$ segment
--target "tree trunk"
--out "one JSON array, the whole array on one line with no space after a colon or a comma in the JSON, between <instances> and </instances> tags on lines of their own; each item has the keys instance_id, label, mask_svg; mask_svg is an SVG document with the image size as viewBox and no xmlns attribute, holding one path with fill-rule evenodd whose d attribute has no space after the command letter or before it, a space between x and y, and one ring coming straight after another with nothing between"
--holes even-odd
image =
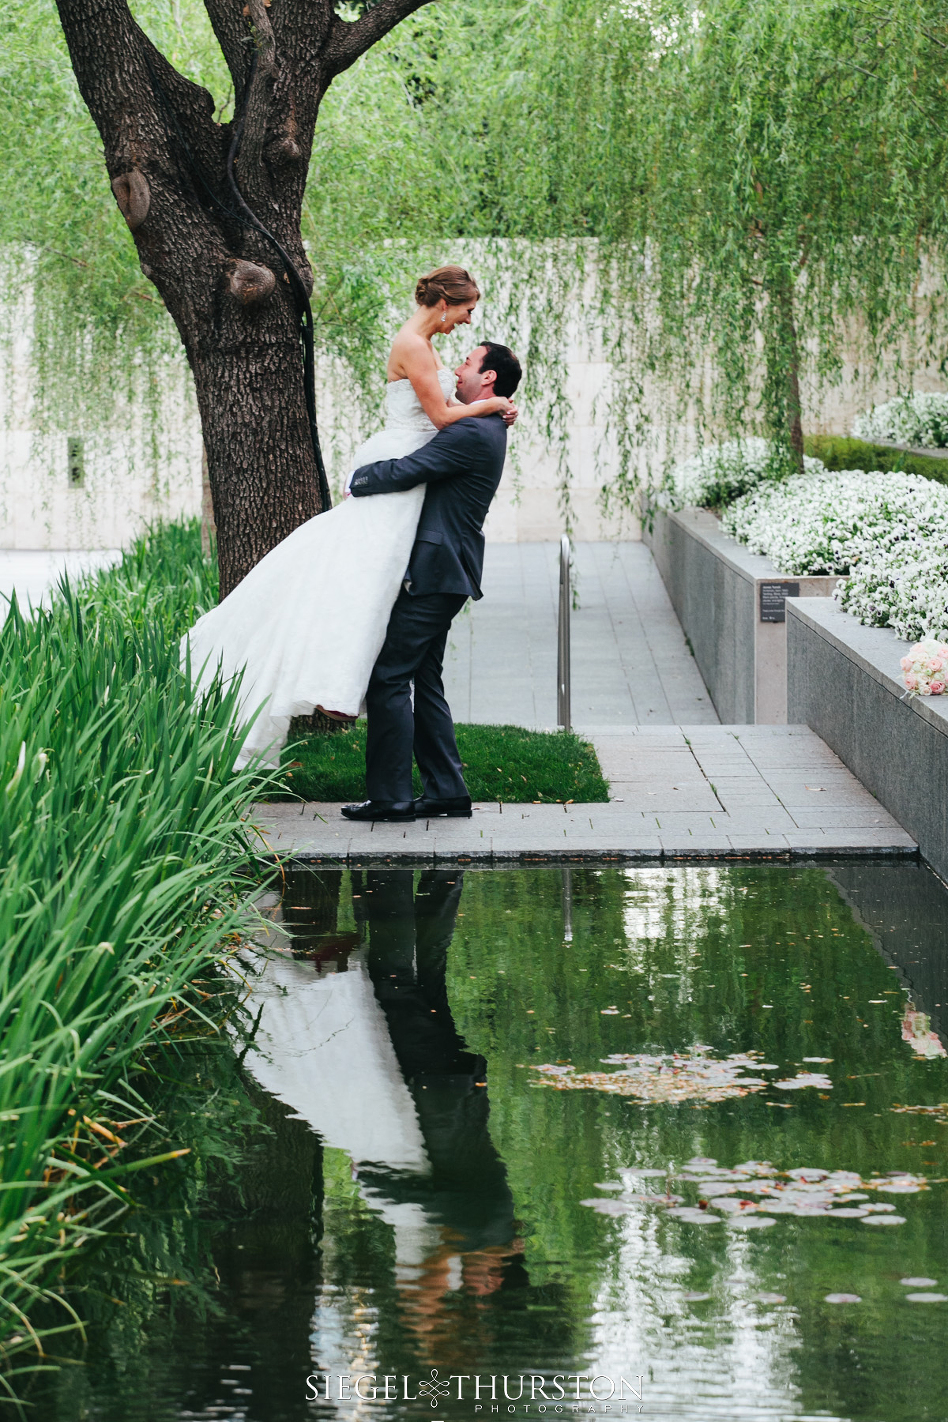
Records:
<instances>
[{"instance_id":1,"label":"tree trunk","mask_svg":"<svg viewBox=\"0 0 948 1422\"><path fill-rule=\"evenodd\" d=\"M774 414L783 426L793 461L799 473L804 471L804 445L800 380L801 361L798 334L795 320L792 278L785 268L781 267L774 279L771 290L776 319L773 324L768 355L768 382Z\"/></svg>"},{"instance_id":2,"label":"tree trunk","mask_svg":"<svg viewBox=\"0 0 948 1422\"><path fill-rule=\"evenodd\" d=\"M217 535L221 598L225 597L262 557L303 522L321 512L317 474L303 390L301 352L292 311L263 314L230 346L211 338L187 343L201 417Z\"/></svg>"},{"instance_id":3,"label":"tree trunk","mask_svg":"<svg viewBox=\"0 0 948 1422\"><path fill-rule=\"evenodd\" d=\"M201 540L202 551L206 558L210 555L216 536L216 528L214 516L213 499L210 483L206 448L202 442L202 453Z\"/></svg>"},{"instance_id":4,"label":"tree trunk","mask_svg":"<svg viewBox=\"0 0 948 1422\"><path fill-rule=\"evenodd\" d=\"M804 473L804 441L802 423L802 407L800 385L800 357L798 337L793 311L792 292L789 296L786 322L787 326L787 418L790 446L799 472Z\"/></svg>"},{"instance_id":5,"label":"tree trunk","mask_svg":"<svg viewBox=\"0 0 948 1422\"><path fill-rule=\"evenodd\" d=\"M212 96L177 72L137 25L125 0L58 0L60 16L80 90L102 138L113 194L134 238L142 271L157 287L184 343L195 381L216 525L222 598L279 542L322 508L304 385L300 338L301 307L313 283L301 238L301 208L319 103L332 80L401 20L431 0L378 0L352 21L335 13L335 0L268 0L203 0L233 80L238 115L227 125L216 124Z\"/></svg>"}]
</instances>

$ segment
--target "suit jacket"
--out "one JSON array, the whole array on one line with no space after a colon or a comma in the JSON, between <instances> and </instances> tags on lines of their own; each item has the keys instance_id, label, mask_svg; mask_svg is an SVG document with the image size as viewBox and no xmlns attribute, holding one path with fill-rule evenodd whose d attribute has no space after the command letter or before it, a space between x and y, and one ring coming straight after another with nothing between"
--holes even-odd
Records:
<instances>
[{"instance_id":1,"label":"suit jacket","mask_svg":"<svg viewBox=\"0 0 948 1422\"><path fill-rule=\"evenodd\" d=\"M410 594L457 593L480 599L484 549L483 524L502 475L506 449L507 428L500 415L466 418L442 429L418 451L401 459L379 461L356 469L349 486L354 497L408 490L424 482L427 488L409 565Z\"/></svg>"}]
</instances>

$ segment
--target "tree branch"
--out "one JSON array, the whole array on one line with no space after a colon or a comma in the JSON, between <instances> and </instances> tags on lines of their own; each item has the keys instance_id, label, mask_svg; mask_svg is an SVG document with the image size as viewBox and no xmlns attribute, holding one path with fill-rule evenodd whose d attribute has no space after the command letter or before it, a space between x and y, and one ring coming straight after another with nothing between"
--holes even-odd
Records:
<instances>
[{"instance_id":1,"label":"tree branch","mask_svg":"<svg viewBox=\"0 0 948 1422\"><path fill-rule=\"evenodd\" d=\"M247 21L242 11L242 4L231 0L203 0L204 6L231 75L236 96L240 94L245 81L253 46L248 30Z\"/></svg>"},{"instance_id":2,"label":"tree branch","mask_svg":"<svg viewBox=\"0 0 948 1422\"><path fill-rule=\"evenodd\" d=\"M267 137L276 64L276 48L273 30L264 0L248 0L249 17L254 28L256 61L244 97L244 127L240 150L239 164L249 183L255 178L262 165L263 150Z\"/></svg>"},{"instance_id":3,"label":"tree branch","mask_svg":"<svg viewBox=\"0 0 948 1422\"><path fill-rule=\"evenodd\" d=\"M355 22L344 21L336 15L324 54L327 80L345 70L374 44L388 33L400 22L433 0L379 0Z\"/></svg>"},{"instance_id":4,"label":"tree branch","mask_svg":"<svg viewBox=\"0 0 948 1422\"><path fill-rule=\"evenodd\" d=\"M185 130L190 146L208 162L220 147L213 121L213 100L208 92L182 75L144 33L133 17L125 0L57 0L61 22L80 91L102 138L109 175L114 178L131 169L157 162L170 170L175 164L174 136L169 131L166 107L152 80L157 79L169 101L173 101L175 121Z\"/></svg>"}]
</instances>

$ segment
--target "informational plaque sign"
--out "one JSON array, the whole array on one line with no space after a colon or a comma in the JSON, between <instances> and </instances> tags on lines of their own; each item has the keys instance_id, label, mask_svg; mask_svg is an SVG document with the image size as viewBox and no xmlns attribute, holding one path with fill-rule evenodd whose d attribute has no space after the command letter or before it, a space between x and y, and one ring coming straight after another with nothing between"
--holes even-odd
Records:
<instances>
[{"instance_id":1,"label":"informational plaque sign","mask_svg":"<svg viewBox=\"0 0 948 1422\"><path fill-rule=\"evenodd\" d=\"M800 586L798 582L763 582L759 585L760 603L760 621L765 622L781 623L786 621L785 598L799 596Z\"/></svg>"}]
</instances>

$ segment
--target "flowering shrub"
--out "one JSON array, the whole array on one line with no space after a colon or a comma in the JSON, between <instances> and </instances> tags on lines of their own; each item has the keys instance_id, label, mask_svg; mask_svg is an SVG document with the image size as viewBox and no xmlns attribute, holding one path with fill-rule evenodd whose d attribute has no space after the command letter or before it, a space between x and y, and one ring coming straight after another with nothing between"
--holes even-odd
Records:
<instances>
[{"instance_id":1,"label":"flowering shrub","mask_svg":"<svg viewBox=\"0 0 948 1422\"><path fill-rule=\"evenodd\" d=\"M911 691L923 696L932 695L936 696L944 693L948 676L948 645L933 638L927 638L915 644L900 662L905 686Z\"/></svg>"},{"instance_id":2,"label":"flowering shrub","mask_svg":"<svg viewBox=\"0 0 948 1422\"><path fill-rule=\"evenodd\" d=\"M875 407L856 418L852 428L853 436L867 440L881 440L913 446L928 447L948 447L948 394L917 393L891 400Z\"/></svg>"},{"instance_id":3,"label":"flowering shrub","mask_svg":"<svg viewBox=\"0 0 948 1422\"><path fill-rule=\"evenodd\" d=\"M759 437L749 437L706 447L690 458L675 465L671 471L669 492L672 506L677 509L689 506L705 507L726 504L766 480L780 479L782 472L778 462L773 459L774 448L771 442ZM824 468L821 461L805 456L804 463L808 472L817 472Z\"/></svg>"},{"instance_id":4,"label":"flowering shrub","mask_svg":"<svg viewBox=\"0 0 948 1422\"><path fill-rule=\"evenodd\" d=\"M913 641L932 636L948 642L948 488L912 474L845 471L797 476L754 489L725 510L721 526L735 538L769 557L784 574L849 574L848 581L836 590L842 607L867 625L890 626L903 638Z\"/></svg>"}]
</instances>

